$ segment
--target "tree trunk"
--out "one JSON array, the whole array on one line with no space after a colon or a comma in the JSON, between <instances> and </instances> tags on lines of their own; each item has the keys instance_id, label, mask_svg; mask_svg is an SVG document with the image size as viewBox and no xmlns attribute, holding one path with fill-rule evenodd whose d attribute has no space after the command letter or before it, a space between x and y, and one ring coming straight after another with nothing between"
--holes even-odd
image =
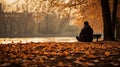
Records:
<instances>
[{"instance_id":1,"label":"tree trunk","mask_svg":"<svg viewBox=\"0 0 120 67\"><path fill-rule=\"evenodd\" d=\"M112 34L111 32L112 36L112 39L115 40L115 33L116 21L117 15L116 17L117 13L117 10L118 0L114 0L113 6L112 17L111 28L112 26Z\"/></svg>"},{"instance_id":2,"label":"tree trunk","mask_svg":"<svg viewBox=\"0 0 120 67\"><path fill-rule=\"evenodd\" d=\"M111 34L112 36L111 31L112 33L111 26L111 18L110 11L109 0L101 0L101 4L103 16L102 14L103 18L104 28L104 40L107 41L111 40L112 39Z\"/></svg>"}]
</instances>

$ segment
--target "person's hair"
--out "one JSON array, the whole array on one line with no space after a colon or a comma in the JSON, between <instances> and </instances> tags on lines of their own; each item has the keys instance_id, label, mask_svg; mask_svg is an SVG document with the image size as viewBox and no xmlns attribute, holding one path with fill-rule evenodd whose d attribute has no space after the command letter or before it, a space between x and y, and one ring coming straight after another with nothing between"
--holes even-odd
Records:
<instances>
[{"instance_id":1,"label":"person's hair","mask_svg":"<svg viewBox=\"0 0 120 67\"><path fill-rule=\"evenodd\" d=\"M88 21L86 21L85 20L84 25L89 25Z\"/></svg>"}]
</instances>

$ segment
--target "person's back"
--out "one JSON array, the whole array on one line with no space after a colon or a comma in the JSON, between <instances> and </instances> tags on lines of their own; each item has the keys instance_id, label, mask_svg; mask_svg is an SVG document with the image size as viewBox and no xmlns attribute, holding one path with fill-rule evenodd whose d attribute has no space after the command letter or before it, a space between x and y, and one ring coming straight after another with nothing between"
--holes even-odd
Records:
<instances>
[{"instance_id":1,"label":"person's back","mask_svg":"<svg viewBox=\"0 0 120 67\"><path fill-rule=\"evenodd\" d=\"M87 42L92 42L93 38L93 30L89 25L87 21L83 23L85 24L83 25L85 25L83 29L82 27L81 33L80 31L79 37L76 37L78 41Z\"/></svg>"}]
</instances>

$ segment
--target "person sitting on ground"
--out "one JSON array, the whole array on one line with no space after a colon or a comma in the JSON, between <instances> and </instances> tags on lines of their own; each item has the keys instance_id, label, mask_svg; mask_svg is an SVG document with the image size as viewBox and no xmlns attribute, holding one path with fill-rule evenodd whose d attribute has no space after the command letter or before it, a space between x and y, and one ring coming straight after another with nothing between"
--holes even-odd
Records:
<instances>
[{"instance_id":1,"label":"person sitting on ground","mask_svg":"<svg viewBox=\"0 0 120 67\"><path fill-rule=\"evenodd\" d=\"M77 35L76 38L78 41L85 42L92 42L93 38L93 30L90 26L87 20L86 22L85 20L84 25L84 26L81 31L78 37Z\"/></svg>"}]
</instances>

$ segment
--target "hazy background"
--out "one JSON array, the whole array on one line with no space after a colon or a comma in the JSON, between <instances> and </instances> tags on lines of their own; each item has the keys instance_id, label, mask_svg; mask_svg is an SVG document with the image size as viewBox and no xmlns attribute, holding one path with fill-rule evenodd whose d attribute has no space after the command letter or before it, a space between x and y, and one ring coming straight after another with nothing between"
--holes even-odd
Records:
<instances>
[{"instance_id":1,"label":"hazy background","mask_svg":"<svg viewBox=\"0 0 120 67\"><path fill-rule=\"evenodd\" d=\"M77 16L74 19L75 13L73 13L69 15L67 15L67 12L63 14L66 16L61 18L61 16L57 14L59 11L51 13L46 14L49 9L45 9L43 10L43 8L45 8L47 7L43 5L41 8L42 10L39 10L39 6L38 9L37 6L32 8L32 6L36 3L28 3L23 1L25 0L0 0L1 5L0 8L0 37L50 37L48 36L55 37L60 37L58 36L65 37L69 37L78 35L80 31L83 26L84 21L88 21L93 29L94 31L94 33L103 33L103 26L102 15L101 11L100 0L90 0L86 3L82 4L85 6L83 7L77 8L78 10L83 8L83 10L81 10ZM117 33L118 37L120 37L118 33L120 32L119 28L120 22L119 20L120 16L119 14L120 10L119 8L118 10L118 21L116 29L119 32ZM74 10L73 7L71 11L75 12L75 8ZM43 4L47 2L39 2ZM56 8L50 8L56 10L58 9ZM112 3L112 1L114 0L110 0L111 5ZM40 12L38 11L45 11L47 12ZM120 8L120 5L117 7ZM69 0L65 0L66 2ZM29 2L31 1L29 0L28 0ZM37 3L38 0L36 0ZM36 9L34 9L35 7ZM77 21L76 19L77 17Z\"/></svg>"}]
</instances>

